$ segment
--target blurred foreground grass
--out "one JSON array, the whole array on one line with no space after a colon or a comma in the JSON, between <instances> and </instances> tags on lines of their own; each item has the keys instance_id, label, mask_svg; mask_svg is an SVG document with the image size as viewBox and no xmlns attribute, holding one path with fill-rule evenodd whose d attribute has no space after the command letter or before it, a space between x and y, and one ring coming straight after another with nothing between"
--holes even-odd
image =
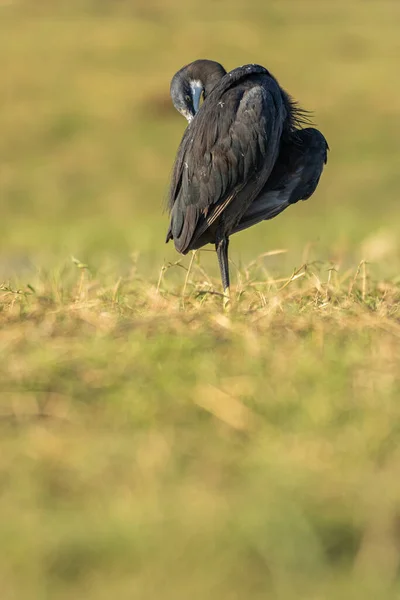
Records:
<instances>
[{"instance_id":1,"label":"blurred foreground grass","mask_svg":"<svg viewBox=\"0 0 400 600\"><path fill-rule=\"evenodd\" d=\"M185 297L167 268L158 288L134 273L117 281L112 274L95 277L81 264L55 278L43 277L28 289L3 289L0 340L2 355L0 378L2 382L0 479L2 483L0 530L6 555L0 563L0 579L7 598L180 598L397 598L399 593L400 499L400 423L399 282L376 281L365 263L356 271L332 270L331 265L308 264L286 278L275 280L266 269L267 257L240 271L235 302L230 316L221 312L221 298L211 293L218 285L195 260L187 279Z\"/></svg>"},{"instance_id":2,"label":"blurred foreground grass","mask_svg":"<svg viewBox=\"0 0 400 600\"><path fill-rule=\"evenodd\" d=\"M248 599L396 599L400 593L400 369L399 120L400 5L395 1L213 2L52 1L0 3L0 196L1 218L0 257L0 436L0 587L2 599L83 598ZM161 213L169 172L185 122L171 108L168 93L170 76L183 64L199 57L217 58L228 68L248 62L264 63L305 107L312 109L333 150L316 196L279 217L231 239L235 303L230 316L222 313L215 254L207 251L181 261L172 248L163 244L167 218Z\"/></svg>"}]
</instances>

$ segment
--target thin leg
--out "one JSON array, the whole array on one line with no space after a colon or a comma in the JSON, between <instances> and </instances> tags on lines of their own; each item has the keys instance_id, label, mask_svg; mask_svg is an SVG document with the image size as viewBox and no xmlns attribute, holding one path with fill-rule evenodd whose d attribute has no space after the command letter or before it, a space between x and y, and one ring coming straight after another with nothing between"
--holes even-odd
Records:
<instances>
[{"instance_id":1,"label":"thin leg","mask_svg":"<svg viewBox=\"0 0 400 600\"><path fill-rule=\"evenodd\" d=\"M219 264L222 282L224 292L225 296L224 303L224 307L228 304L230 297L229 265L228 262L228 250L229 240L226 236L216 243L216 248Z\"/></svg>"}]
</instances>

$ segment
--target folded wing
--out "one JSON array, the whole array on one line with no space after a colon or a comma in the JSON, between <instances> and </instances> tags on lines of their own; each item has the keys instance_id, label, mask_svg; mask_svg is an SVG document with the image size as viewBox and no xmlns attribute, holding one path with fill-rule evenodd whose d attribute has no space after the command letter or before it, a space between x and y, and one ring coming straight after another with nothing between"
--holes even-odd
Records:
<instances>
[{"instance_id":1,"label":"folded wing","mask_svg":"<svg viewBox=\"0 0 400 600\"><path fill-rule=\"evenodd\" d=\"M287 142L283 143L277 160L269 178L259 195L248 208L232 232L238 232L264 220L270 219L278 215L290 205L302 200L306 200L314 193L327 160L328 145L324 137L317 129L311 128L296 131Z\"/></svg>"}]
</instances>

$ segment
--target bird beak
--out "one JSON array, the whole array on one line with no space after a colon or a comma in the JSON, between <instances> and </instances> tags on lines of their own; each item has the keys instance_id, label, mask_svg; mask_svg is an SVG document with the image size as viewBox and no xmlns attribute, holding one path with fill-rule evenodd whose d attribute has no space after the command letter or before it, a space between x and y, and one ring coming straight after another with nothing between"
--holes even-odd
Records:
<instances>
[{"instance_id":1,"label":"bird beak","mask_svg":"<svg viewBox=\"0 0 400 600\"><path fill-rule=\"evenodd\" d=\"M200 103L201 97L202 94L204 89L202 83L199 81L192 81L191 84L192 96L194 112L196 115L200 107Z\"/></svg>"}]
</instances>

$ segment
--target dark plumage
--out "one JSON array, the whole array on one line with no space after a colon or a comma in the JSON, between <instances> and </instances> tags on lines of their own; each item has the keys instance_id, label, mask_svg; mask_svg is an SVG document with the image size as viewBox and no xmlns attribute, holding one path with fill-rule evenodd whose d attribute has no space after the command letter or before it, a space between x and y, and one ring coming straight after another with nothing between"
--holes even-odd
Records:
<instances>
[{"instance_id":1,"label":"dark plumage","mask_svg":"<svg viewBox=\"0 0 400 600\"><path fill-rule=\"evenodd\" d=\"M231 233L235 233L251 226L263 220L271 219L291 205L299 201L308 199L314 192L318 184L324 165L327 161L327 152L328 148L325 138L316 128L306 128L294 132L288 141L282 141L279 155L269 179L259 195L241 218L238 224Z\"/></svg>"},{"instance_id":2,"label":"dark plumage","mask_svg":"<svg viewBox=\"0 0 400 600\"><path fill-rule=\"evenodd\" d=\"M175 75L171 83L171 95L174 105L190 122L180 144L174 166L169 195L170 225L166 241L173 239L177 250L183 254L209 243L215 243L219 261L224 292L229 294L228 244L230 235L266 219L272 218L297 201L309 198L315 190L327 159L328 146L324 137L318 130L311 128L299 129L306 121L305 114L279 85L275 78L263 67L258 65L247 65L226 73L222 66L212 61L200 60L186 66ZM200 94L205 98L200 107Z\"/></svg>"}]
</instances>

